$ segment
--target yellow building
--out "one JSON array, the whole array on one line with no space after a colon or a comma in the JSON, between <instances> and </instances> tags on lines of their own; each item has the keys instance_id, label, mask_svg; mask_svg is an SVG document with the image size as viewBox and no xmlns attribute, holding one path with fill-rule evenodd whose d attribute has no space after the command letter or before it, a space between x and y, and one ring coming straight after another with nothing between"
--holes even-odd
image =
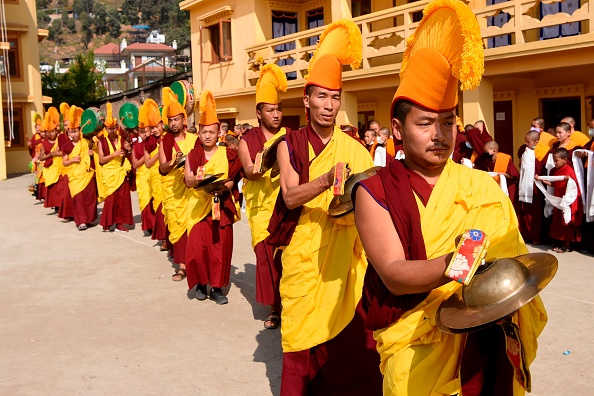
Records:
<instances>
[{"instance_id":1,"label":"yellow building","mask_svg":"<svg viewBox=\"0 0 594 396\"><path fill-rule=\"evenodd\" d=\"M185 0L180 3L180 8L190 12L193 55L193 81L196 91L209 88L215 95L220 120L256 124L254 91L260 68L263 64L276 63L284 69L289 79L289 90L283 95L284 123L294 128L306 123L302 100L305 72L318 37L326 24L341 18L351 18L361 28L364 46L362 67L358 70L345 69L342 107L336 123L363 126L375 118L384 127L390 123L389 106L399 82L398 74L406 41L420 21L427 0L408 3L404 0ZM567 0L545 4L535 0L471 0L469 4L475 13L481 27L485 45L485 74L480 88L460 95L459 113L466 124L482 119L501 146L501 151L511 154L521 145L534 117L542 115L548 126L555 126L564 116L571 116L577 121L576 130L587 131L587 123L592 117L594 90L594 0Z\"/></svg>"},{"instance_id":2,"label":"yellow building","mask_svg":"<svg viewBox=\"0 0 594 396\"><path fill-rule=\"evenodd\" d=\"M34 134L33 116L35 112L43 113L42 107L44 103L51 103L51 98L42 97L40 72L38 42L47 37L49 31L37 28L36 4L34 0L0 0L3 4L5 24L7 33L4 40L0 45L2 51L0 65L1 72L0 79L0 88L2 95L2 104L4 144L0 146L0 180L6 179L7 174L27 172L30 158L26 142Z\"/></svg>"}]
</instances>

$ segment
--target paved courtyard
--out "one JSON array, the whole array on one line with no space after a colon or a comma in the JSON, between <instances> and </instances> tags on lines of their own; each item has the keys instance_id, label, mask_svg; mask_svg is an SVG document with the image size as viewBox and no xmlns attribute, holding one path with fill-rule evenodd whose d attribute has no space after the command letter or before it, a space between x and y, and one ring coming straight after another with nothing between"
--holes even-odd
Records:
<instances>
[{"instance_id":1,"label":"paved courtyard","mask_svg":"<svg viewBox=\"0 0 594 396\"><path fill-rule=\"evenodd\" d=\"M279 331L264 330L262 322L268 311L255 302L255 258L251 249L249 228L245 219L235 225L235 242L228 304L220 307L211 301L189 300L186 295L187 282L171 282L173 270L165 254L138 227L128 233L102 233L99 226L80 233L72 223L64 224L30 196L26 187L33 177L26 175L0 182L0 219L2 240L0 251L0 395L278 395L282 360ZM558 274L542 295L549 314L549 322L539 341L539 353L532 367L533 395L594 395L594 291L594 257L574 252L558 255L560 262ZM133 193L135 220L141 222L137 201Z\"/></svg>"}]
</instances>

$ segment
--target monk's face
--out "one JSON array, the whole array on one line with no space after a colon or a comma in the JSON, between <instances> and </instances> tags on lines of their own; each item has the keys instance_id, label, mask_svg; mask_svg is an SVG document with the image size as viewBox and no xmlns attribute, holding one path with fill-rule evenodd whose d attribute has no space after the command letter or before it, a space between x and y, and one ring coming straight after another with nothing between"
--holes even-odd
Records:
<instances>
[{"instance_id":1,"label":"monk's face","mask_svg":"<svg viewBox=\"0 0 594 396\"><path fill-rule=\"evenodd\" d=\"M336 117L341 105L341 90L329 90L316 86L315 85L310 95L304 95L304 105L309 111L310 121L314 127L317 126L324 128L330 128L334 125Z\"/></svg>"},{"instance_id":2,"label":"monk's face","mask_svg":"<svg viewBox=\"0 0 594 396\"><path fill-rule=\"evenodd\" d=\"M110 139L114 140L117 136L118 129L116 125L114 125L106 128Z\"/></svg>"},{"instance_id":3,"label":"monk's face","mask_svg":"<svg viewBox=\"0 0 594 396\"><path fill-rule=\"evenodd\" d=\"M49 137L48 138L53 141L54 140L56 139L58 132L57 128L53 129L48 132Z\"/></svg>"},{"instance_id":4,"label":"monk's face","mask_svg":"<svg viewBox=\"0 0 594 396\"><path fill-rule=\"evenodd\" d=\"M555 134L558 140L563 143L564 142L568 140L571 133L560 127L558 127L556 128L556 132Z\"/></svg>"},{"instance_id":5,"label":"monk's face","mask_svg":"<svg viewBox=\"0 0 594 396\"><path fill-rule=\"evenodd\" d=\"M163 122L158 122L160 123L156 126L151 128L152 134L157 138L161 136L163 132Z\"/></svg>"},{"instance_id":6,"label":"monk's face","mask_svg":"<svg viewBox=\"0 0 594 396\"><path fill-rule=\"evenodd\" d=\"M66 130L69 138L73 143L77 143L80 139L80 132L78 128L70 128Z\"/></svg>"},{"instance_id":7,"label":"monk's face","mask_svg":"<svg viewBox=\"0 0 594 396\"><path fill-rule=\"evenodd\" d=\"M457 132L454 110L439 113L428 110L413 104L403 124L396 118L392 119L392 127L395 138L403 141L405 161L411 168L422 171L431 171L438 170L444 166L452 152Z\"/></svg>"},{"instance_id":8,"label":"monk's face","mask_svg":"<svg viewBox=\"0 0 594 396\"><path fill-rule=\"evenodd\" d=\"M478 121L474 124L474 128L478 129L482 132L484 132L484 122L480 121Z\"/></svg>"},{"instance_id":9,"label":"monk's face","mask_svg":"<svg viewBox=\"0 0 594 396\"><path fill-rule=\"evenodd\" d=\"M531 138L527 136L525 138L525 143L528 148L533 149L535 148L538 142L538 140L529 139Z\"/></svg>"},{"instance_id":10,"label":"monk's face","mask_svg":"<svg viewBox=\"0 0 594 396\"><path fill-rule=\"evenodd\" d=\"M375 134L373 130L369 130L365 132L364 137L365 144L369 146L373 144L375 140Z\"/></svg>"},{"instance_id":11,"label":"monk's face","mask_svg":"<svg viewBox=\"0 0 594 396\"><path fill-rule=\"evenodd\" d=\"M46 131L42 131L40 130L39 132L41 139L45 139L47 135Z\"/></svg>"},{"instance_id":12,"label":"monk's face","mask_svg":"<svg viewBox=\"0 0 594 396\"><path fill-rule=\"evenodd\" d=\"M211 125L202 125L199 133L199 137L204 147L208 149L212 148L216 145L218 138L219 124L215 124Z\"/></svg>"},{"instance_id":13,"label":"monk's face","mask_svg":"<svg viewBox=\"0 0 594 396\"><path fill-rule=\"evenodd\" d=\"M263 104L260 110L256 110L256 114L261 124L267 131L274 132L278 131L280 127L282 119L282 106L279 102L279 104Z\"/></svg>"},{"instance_id":14,"label":"monk's face","mask_svg":"<svg viewBox=\"0 0 594 396\"><path fill-rule=\"evenodd\" d=\"M40 133L40 126L41 125L37 124L36 123L35 128L36 133Z\"/></svg>"},{"instance_id":15,"label":"monk's face","mask_svg":"<svg viewBox=\"0 0 594 396\"><path fill-rule=\"evenodd\" d=\"M555 168L557 168L557 169L562 167L566 164L567 160L567 159L560 157L562 156L557 155L553 155L553 160Z\"/></svg>"},{"instance_id":16,"label":"monk's face","mask_svg":"<svg viewBox=\"0 0 594 396\"><path fill-rule=\"evenodd\" d=\"M179 114L177 115L172 117L168 117L169 128L170 128L171 133L176 134L180 133L183 129L184 118L183 114Z\"/></svg>"}]
</instances>

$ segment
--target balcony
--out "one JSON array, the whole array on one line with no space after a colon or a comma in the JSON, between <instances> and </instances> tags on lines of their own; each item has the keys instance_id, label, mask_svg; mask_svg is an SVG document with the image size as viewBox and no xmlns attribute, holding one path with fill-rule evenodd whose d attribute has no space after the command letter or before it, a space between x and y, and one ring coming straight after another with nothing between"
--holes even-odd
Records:
<instances>
[{"instance_id":1,"label":"balcony","mask_svg":"<svg viewBox=\"0 0 594 396\"><path fill-rule=\"evenodd\" d=\"M512 0L484 7L478 7L473 10L481 27L481 33L484 40L486 61L506 58L521 55L529 55L590 46L594 45L594 0L584 0L572 13L558 12L541 17L541 0ZM350 71L350 67L345 67L344 79L354 78L361 75L373 75L392 74L399 70L406 44L406 39L415 31L428 0L423 0L361 16L353 19L362 32L364 46L361 71ZM268 41L246 48L248 61L245 87L255 86L260 68L263 64L276 63L292 79L301 80L305 75L309 61L316 46L312 44L323 31L325 27L319 27ZM569 37L563 37L567 32L566 26L571 27ZM547 5L554 5L562 2L546 1ZM559 36L555 36L555 29L558 25Z\"/></svg>"}]
</instances>

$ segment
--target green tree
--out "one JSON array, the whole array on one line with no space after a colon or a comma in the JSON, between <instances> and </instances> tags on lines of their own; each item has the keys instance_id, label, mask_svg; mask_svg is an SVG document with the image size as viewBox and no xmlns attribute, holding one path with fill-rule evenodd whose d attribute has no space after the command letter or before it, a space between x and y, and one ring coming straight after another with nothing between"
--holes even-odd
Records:
<instances>
[{"instance_id":1,"label":"green tree","mask_svg":"<svg viewBox=\"0 0 594 396\"><path fill-rule=\"evenodd\" d=\"M38 10L37 13L37 23L38 27L45 27L50 23L51 19L45 10Z\"/></svg>"},{"instance_id":2,"label":"green tree","mask_svg":"<svg viewBox=\"0 0 594 396\"><path fill-rule=\"evenodd\" d=\"M65 9L64 9L61 14L61 18L62 26L66 26L67 21L70 19L68 13L69 12Z\"/></svg>"},{"instance_id":3,"label":"green tree","mask_svg":"<svg viewBox=\"0 0 594 396\"><path fill-rule=\"evenodd\" d=\"M96 9L93 20L93 24L95 29L95 33L100 36L104 34L106 32L107 26L107 20L106 22L107 14L105 9L101 4L99 7L95 7Z\"/></svg>"},{"instance_id":4,"label":"green tree","mask_svg":"<svg viewBox=\"0 0 594 396\"><path fill-rule=\"evenodd\" d=\"M107 27L108 31L112 37L116 39L120 37L121 31L121 27L122 21L120 15L115 8L108 10L108 22Z\"/></svg>"},{"instance_id":5,"label":"green tree","mask_svg":"<svg viewBox=\"0 0 594 396\"><path fill-rule=\"evenodd\" d=\"M69 29L71 34L77 33L76 32L76 24L74 19L73 18L69 18L66 22L66 23L65 27Z\"/></svg>"},{"instance_id":6,"label":"green tree","mask_svg":"<svg viewBox=\"0 0 594 396\"><path fill-rule=\"evenodd\" d=\"M60 19L54 19L51 24L48 30L49 30L48 38L53 41L57 43L61 43L61 34L62 24Z\"/></svg>"},{"instance_id":7,"label":"green tree","mask_svg":"<svg viewBox=\"0 0 594 396\"><path fill-rule=\"evenodd\" d=\"M125 0L122 5L122 15L125 22L131 25L136 25L139 21L139 15L138 17L139 9L139 0Z\"/></svg>"},{"instance_id":8,"label":"green tree","mask_svg":"<svg viewBox=\"0 0 594 396\"><path fill-rule=\"evenodd\" d=\"M47 0L39 0L36 2L36 6L38 10L47 9L48 5L49 5L49 1Z\"/></svg>"},{"instance_id":9,"label":"green tree","mask_svg":"<svg viewBox=\"0 0 594 396\"><path fill-rule=\"evenodd\" d=\"M90 17L86 12L82 12L79 17L80 23L80 32L82 41L84 45L85 49L88 48L88 45L91 40L93 35L92 30L92 21Z\"/></svg>"},{"instance_id":10,"label":"green tree","mask_svg":"<svg viewBox=\"0 0 594 396\"><path fill-rule=\"evenodd\" d=\"M94 9L94 0L74 0L73 5L73 10L74 14L80 16L84 12L88 14L93 13Z\"/></svg>"},{"instance_id":11,"label":"green tree","mask_svg":"<svg viewBox=\"0 0 594 396\"><path fill-rule=\"evenodd\" d=\"M58 0L58 7L60 8L64 8L68 7L68 0Z\"/></svg>"},{"instance_id":12,"label":"green tree","mask_svg":"<svg viewBox=\"0 0 594 396\"><path fill-rule=\"evenodd\" d=\"M74 63L64 75L57 74L53 71L47 74L42 76L42 94L52 97L52 103L56 106L65 101L85 109L108 93L103 84L103 73L98 73L95 69L93 52L89 52L77 55Z\"/></svg>"}]
</instances>

